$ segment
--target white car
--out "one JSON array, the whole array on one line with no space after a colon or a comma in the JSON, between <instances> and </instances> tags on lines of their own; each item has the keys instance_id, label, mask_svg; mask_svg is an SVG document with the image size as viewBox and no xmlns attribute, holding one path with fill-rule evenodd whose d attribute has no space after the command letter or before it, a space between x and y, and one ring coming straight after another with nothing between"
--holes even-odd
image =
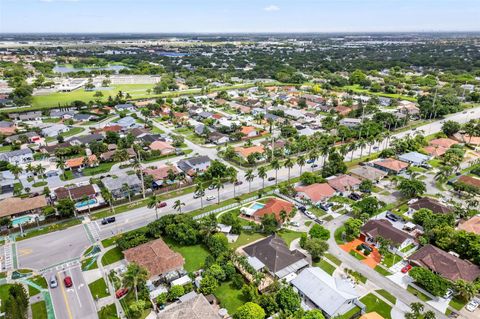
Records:
<instances>
[{"instance_id":1,"label":"white car","mask_svg":"<svg viewBox=\"0 0 480 319\"><path fill-rule=\"evenodd\" d=\"M215 198L215 196L211 195L209 196L207 196L206 199L208 201L214 200Z\"/></svg>"},{"instance_id":2,"label":"white car","mask_svg":"<svg viewBox=\"0 0 480 319\"><path fill-rule=\"evenodd\" d=\"M316 217L314 214L308 211L305 211L304 214L308 217L312 219L315 219Z\"/></svg>"},{"instance_id":3,"label":"white car","mask_svg":"<svg viewBox=\"0 0 480 319\"><path fill-rule=\"evenodd\" d=\"M471 312L475 311L479 306L480 305L477 301L473 300L472 300L466 305L466 309Z\"/></svg>"},{"instance_id":4,"label":"white car","mask_svg":"<svg viewBox=\"0 0 480 319\"><path fill-rule=\"evenodd\" d=\"M291 225L294 227L298 227L301 225L297 222L291 222Z\"/></svg>"}]
</instances>

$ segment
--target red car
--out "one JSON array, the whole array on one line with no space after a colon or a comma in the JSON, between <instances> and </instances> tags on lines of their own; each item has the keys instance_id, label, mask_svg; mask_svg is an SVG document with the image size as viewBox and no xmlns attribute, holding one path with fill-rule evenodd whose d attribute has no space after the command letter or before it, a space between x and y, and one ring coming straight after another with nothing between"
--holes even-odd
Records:
<instances>
[{"instance_id":1,"label":"red car","mask_svg":"<svg viewBox=\"0 0 480 319\"><path fill-rule=\"evenodd\" d=\"M167 206L167 203L165 202L160 202L157 206L158 208L162 208Z\"/></svg>"},{"instance_id":2,"label":"red car","mask_svg":"<svg viewBox=\"0 0 480 319\"><path fill-rule=\"evenodd\" d=\"M119 299L126 295L128 292L128 288L121 288L117 290L115 294L117 299Z\"/></svg>"},{"instance_id":3,"label":"red car","mask_svg":"<svg viewBox=\"0 0 480 319\"><path fill-rule=\"evenodd\" d=\"M64 278L64 283L67 288L72 287L73 283L71 278L72 277L68 276Z\"/></svg>"},{"instance_id":4,"label":"red car","mask_svg":"<svg viewBox=\"0 0 480 319\"><path fill-rule=\"evenodd\" d=\"M402 274L403 273L406 273L413 268L412 267L409 263L408 265L407 265L401 269Z\"/></svg>"}]
</instances>

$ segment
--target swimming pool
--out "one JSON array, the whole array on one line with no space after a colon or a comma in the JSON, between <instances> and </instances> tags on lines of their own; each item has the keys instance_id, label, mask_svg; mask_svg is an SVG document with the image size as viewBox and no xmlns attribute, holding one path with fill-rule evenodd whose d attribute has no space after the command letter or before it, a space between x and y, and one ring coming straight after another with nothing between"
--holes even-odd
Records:
<instances>
[{"instance_id":1,"label":"swimming pool","mask_svg":"<svg viewBox=\"0 0 480 319\"><path fill-rule=\"evenodd\" d=\"M30 223L33 218L33 217L29 215L24 215L26 216L23 216L15 218L12 219L12 226L15 227L19 226L21 224Z\"/></svg>"},{"instance_id":2,"label":"swimming pool","mask_svg":"<svg viewBox=\"0 0 480 319\"><path fill-rule=\"evenodd\" d=\"M97 202L96 199L89 199L91 200L76 203L75 206L77 208L81 208L86 206L95 204Z\"/></svg>"},{"instance_id":3,"label":"swimming pool","mask_svg":"<svg viewBox=\"0 0 480 319\"><path fill-rule=\"evenodd\" d=\"M266 205L259 203L257 203L257 202L253 204L250 208L255 211L256 211L263 208Z\"/></svg>"}]
</instances>

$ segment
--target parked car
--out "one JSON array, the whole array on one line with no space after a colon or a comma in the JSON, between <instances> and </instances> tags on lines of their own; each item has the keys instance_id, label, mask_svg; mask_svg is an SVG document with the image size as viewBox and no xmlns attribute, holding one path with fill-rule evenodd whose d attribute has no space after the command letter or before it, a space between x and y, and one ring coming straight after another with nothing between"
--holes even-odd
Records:
<instances>
[{"instance_id":1,"label":"parked car","mask_svg":"<svg viewBox=\"0 0 480 319\"><path fill-rule=\"evenodd\" d=\"M71 287L73 286L73 282L70 276L66 276L64 279L64 283L67 288Z\"/></svg>"},{"instance_id":2,"label":"parked car","mask_svg":"<svg viewBox=\"0 0 480 319\"><path fill-rule=\"evenodd\" d=\"M401 269L402 274L403 273L406 273L412 269L412 266L409 264L407 265Z\"/></svg>"},{"instance_id":3,"label":"parked car","mask_svg":"<svg viewBox=\"0 0 480 319\"><path fill-rule=\"evenodd\" d=\"M308 217L312 219L315 219L316 217L314 214L308 211L305 211L304 214Z\"/></svg>"},{"instance_id":4,"label":"parked car","mask_svg":"<svg viewBox=\"0 0 480 319\"><path fill-rule=\"evenodd\" d=\"M368 245L364 243L363 242L360 246L365 250L369 250L367 251L372 252L372 248Z\"/></svg>"},{"instance_id":5,"label":"parked car","mask_svg":"<svg viewBox=\"0 0 480 319\"><path fill-rule=\"evenodd\" d=\"M324 221L318 218L314 218L316 219L314 221L319 224L321 225L325 222Z\"/></svg>"},{"instance_id":6,"label":"parked car","mask_svg":"<svg viewBox=\"0 0 480 319\"><path fill-rule=\"evenodd\" d=\"M310 159L306 161L307 164L311 164L315 162L315 160L314 159Z\"/></svg>"},{"instance_id":7,"label":"parked car","mask_svg":"<svg viewBox=\"0 0 480 319\"><path fill-rule=\"evenodd\" d=\"M480 305L476 300L472 300L466 305L466 309L471 312L475 311Z\"/></svg>"},{"instance_id":8,"label":"parked car","mask_svg":"<svg viewBox=\"0 0 480 319\"><path fill-rule=\"evenodd\" d=\"M394 214L390 212L387 212L386 214L386 218L394 222L395 222L399 221L399 217Z\"/></svg>"},{"instance_id":9,"label":"parked car","mask_svg":"<svg viewBox=\"0 0 480 319\"><path fill-rule=\"evenodd\" d=\"M208 189L211 190L215 188L215 185L212 184L208 186Z\"/></svg>"},{"instance_id":10,"label":"parked car","mask_svg":"<svg viewBox=\"0 0 480 319\"><path fill-rule=\"evenodd\" d=\"M119 299L126 295L128 292L128 288L121 288L117 290L115 294L116 298Z\"/></svg>"},{"instance_id":11,"label":"parked car","mask_svg":"<svg viewBox=\"0 0 480 319\"><path fill-rule=\"evenodd\" d=\"M199 192L201 193L195 193L193 194L193 198L196 199L200 197L203 197L204 196L204 192Z\"/></svg>"},{"instance_id":12,"label":"parked car","mask_svg":"<svg viewBox=\"0 0 480 319\"><path fill-rule=\"evenodd\" d=\"M313 168L317 168L318 166L318 164L312 164L311 167Z\"/></svg>"},{"instance_id":13,"label":"parked car","mask_svg":"<svg viewBox=\"0 0 480 319\"><path fill-rule=\"evenodd\" d=\"M274 181L275 179L275 177L268 177L268 179L266 180L270 181Z\"/></svg>"},{"instance_id":14,"label":"parked car","mask_svg":"<svg viewBox=\"0 0 480 319\"><path fill-rule=\"evenodd\" d=\"M347 197L355 201L357 201L361 199L361 195L356 193L352 193Z\"/></svg>"},{"instance_id":15,"label":"parked car","mask_svg":"<svg viewBox=\"0 0 480 319\"><path fill-rule=\"evenodd\" d=\"M52 275L50 278L49 285L50 283L50 288L55 288L59 285L58 284L57 280L56 275Z\"/></svg>"},{"instance_id":16,"label":"parked car","mask_svg":"<svg viewBox=\"0 0 480 319\"><path fill-rule=\"evenodd\" d=\"M299 206L298 209L299 210L302 212L304 212L308 209L304 206Z\"/></svg>"},{"instance_id":17,"label":"parked car","mask_svg":"<svg viewBox=\"0 0 480 319\"><path fill-rule=\"evenodd\" d=\"M236 186L244 184L243 183L243 181L236 181L234 184Z\"/></svg>"},{"instance_id":18,"label":"parked car","mask_svg":"<svg viewBox=\"0 0 480 319\"><path fill-rule=\"evenodd\" d=\"M112 223L116 221L116 218L114 217L108 217L103 219L102 219L101 223L102 225L106 225Z\"/></svg>"},{"instance_id":19,"label":"parked car","mask_svg":"<svg viewBox=\"0 0 480 319\"><path fill-rule=\"evenodd\" d=\"M160 202L157 206L158 208L162 208L167 206L167 203L165 202Z\"/></svg>"},{"instance_id":20,"label":"parked car","mask_svg":"<svg viewBox=\"0 0 480 319\"><path fill-rule=\"evenodd\" d=\"M300 227L300 224L297 222L291 222L290 224L295 227Z\"/></svg>"},{"instance_id":21,"label":"parked car","mask_svg":"<svg viewBox=\"0 0 480 319\"><path fill-rule=\"evenodd\" d=\"M454 290L450 288L448 289L447 290L444 296L442 297L445 299L451 298L454 294Z\"/></svg>"},{"instance_id":22,"label":"parked car","mask_svg":"<svg viewBox=\"0 0 480 319\"><path fill-rule=\"evenodd\" d=\"M211 195L210 195L205 198L207 199L205 200L210 201L215 199L215 196Z\"/></svg>"}]
</instances>

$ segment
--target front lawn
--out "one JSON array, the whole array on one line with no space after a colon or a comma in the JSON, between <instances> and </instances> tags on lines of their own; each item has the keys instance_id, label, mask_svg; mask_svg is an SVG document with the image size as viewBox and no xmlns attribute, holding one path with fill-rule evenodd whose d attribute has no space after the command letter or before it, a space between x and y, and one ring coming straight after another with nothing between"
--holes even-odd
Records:
<instances>
[{"instance_id":1,"label":"front lawn","mask_svg":"<svg viewBox=\"0 0 480 319\"><path fill-rule=\"evenodd\" d=\"M102 307L98 314L99 319L114 319L118 318L117 315L115 304L112 304Z\"/></svg>"},{"instance_id":2,"label":"front lawn","mask_svg":"<svg viewBox=\"0 0 480 319\"><path fill-rule=\"evenodd\" d=\"M336 268L336 267L332 265L328 262L327 261L322 259L320 262L315 262L313 265L317 267L319 267L330 275L332 275Z\"/></svg>"},{"instance_id":3,"label":"front lawn","mask_svg":"<svg viewBox=\"0 0 480 319\"><path fill-rule=\"evenodd\" d=\"M48 319L47 312L45 301L41 301L33 304L31 304L32 315L32 319Z\"/></svg>"},{"instance_id":4,"label":"front lawn","mask_svg":"<svg viewBox=\"0 0 480 319\"><path fill-rule=\"evenodd\" d=\"M350 319L356 315L358 313L360 313L361 309L357 306L351 309L351 310L346 313L342 315L337 316L334 318L339 319Z\"/></svg>"},{"instance_id":5,"label":"front lawn","mask_svg":"<svg viewBox=\"0 0 480 319\"><path fill-rule=\"evenodd\" d=\"M72 171L65 171L64 173L60 175L60 179L63 181L66 181L74 179L74 176Z\"/></svg>"},{"instance_id":6,"label":"front lawn","mask_svg":"<svg viewBox=\"0 0 480 319\"><path fill-rule=\"evenodd\" d=\"M286 243L288 247L289 247L292 241L296 239L301 237L302 233L303 232L299 232L283 229L277 233Z\"/></svg>"},{"instance_id":7,"label":"front lawn","mask_svg":"<svg viewBox=\"0 0 480 319\"><path fill-rule=\"evenodd\" d=\"M239 307L248 301L244 299L241 289L235 289L232 285L230 281L228 281L223 283L215 290L214 294L219 301L222 308L226 308L229 314L231 315L235 313L238 307Z\"/></svg>"},{"instance_id":8,"label":"front lawn","mask_svg":"<svg viewBox=\"0 0 480 319\"><path fill-rule=\"evenodd\" d=\"M123 259L124 257L123 253L119 247L116 247L106 252L102 257L101 261L103 266L109 265L114 263Z\"/></svg>"},{"instance_id":9,"label":"front lawn","mask_svg":"<svg viewBox=\"0 0 480 319\"><path fill-rule=\"evenodd\" d=\"M165 241L171 249L179 253L184 257L185 260L184 269L190 272L196 271L202 268L204 264L205 259L209 254L208 250L202 245L199 244L190 246L181 246L176 244L170 240L164 239Z\"/></svg>"},{"instance_id":10,"label":"front lawn","mask_svg":"<svg viewBox=\"0 0 480 319\"><path fill-rule=\"evenodd\" d=\"M388 268L392 267L395 263L397 263L401 261L401 257L391 253L386 253L388 254L383 255L382 264L386 266Z\"/></svg>"},{"instance_id":11,"label":"front lawn","mask_svg":"<svg viewBox=\"0 0 480 319\"><path fill-rule=\"evenodd\" d=\"M432 299L426 295L413 287L409 285L407 288L407 292L408 291L419 298L421 300L425 302L429 301Z\"/></svg>"},{"instance_id":12,"label":"front lawn","mask_svg":"<svg viewBox=\"0 0 480 319\"><path fill-rule=\"evenodd\" d=\"M375 266L374 270L383 275L383 276L387 276L392 275L390 272L381 266L380 265L376 265L378 266Z\"/></svg>"},{"instance_id":13,"label":"front lawn","mask_svg":"<svg viewBox=\"0 0 480 319\"><path fill-rule=\"evenodd\" d=\"M100 299L109 295L107 286L103 278L101 278L89 284L89 288L92 295L94 299Z\"/></svg>"},{"instance_id":14,"label":"front lawn","mask_svg":"<svg viewBox=\"0 0 480 319\"><path fill-rule=\"evenodd\" d=\"M449 306L450 306L455 309L459 311L466 305L467 301L465 301L458 296L456 296L450 301Z\"/></svg>"},{"instance_id":15,"label":"front lawn","mask_svg":"<svg viewBox=\"0 0 480 319\"><path fill-rule=\"evenodd\" d=\"M365 304L366 308L366 312L376 312L384 318L389 319L391 319L391 314L392 307L382 300L373 294L371 293L367 295L360 299L361 302Z\"/></svg>"},{"instance_id":16,"label":"front lawn","mask_svg":"<svg viewBox=\"0 0 480 319\"><path fill-rule=\"evenodd\" d=\"M83 168L82 174L85 176L90 176L104 173L108 173L111 169L111 167L116 163L114 162L107 162L103 163L100 163L98 166L94 167L88 167L84 169Z\"/></svg>"},{"instance_id":17,"label":"front lawn","mask_svg":"<svg viewBox=\"0 0 480 319\"><path fill-rule=\"evenodd\" d=\"M338 266L340 266L342 262L338 258L333 255L329 253L326 253L323 255L331 261Z\"/></svg>"},{"instance_id":18,"label":"front lawn","mask_svg":"<svg viewBox=\"0 0 480 319\"><path fill-rule=\"evenodd\" d=\"M48 287L47 283L44 277L43 277L39 275L30 279L30 281L31 281L41 287L47 289ZM29 285L28 286L28 290L29 296L33 296L41 292L37 289Z\"/></svg>"},{"instance_id":19,"label":"front lawn","mask_svg":"<svg viewBox=\"0 0 480 319\"><path fill-rule=\"evenodd\" d=\"M344 232L345 232L345 226L341 225L343 226L341 226L335 230L334 235L335 240L338 245L344 244L345 242L342 237Z\"/></svg>"},{"instance_id":20,"label":"front lawn","mask_svg":"<svg viewBox=\"0 0 480 319\"><path fill-rule=\"evenodd\" d=\"M354 250L352 250L348 253L353 256L357 259L359 260L363 260L366 258L359 253Z\"/></svg>"},{"instance_id":21,"label":"front lawn","mask_svg":"<svg viewBox=\"0 0 480 319\"><path fill-rule=\"evenodd\" d=\"M380 290L376 290L376 292L382 296L393 304L397 303L396 302L396 298L391 294L387 291L382 289Z\"/></svg>"},{"instance_id":22,"label":"front lawn","mask_svg":"<svg viewBox=\"0 0 480 319\"><path fill-rule=\"evenodd\" d=\"M232 243L229 243L229 247L230 247L235 250L239 247L246 245L260 239L264 238L265 236L264 234L256 233L252 233L242 232L239 236L236 242Z\"/></svg>"}]
</instances>

